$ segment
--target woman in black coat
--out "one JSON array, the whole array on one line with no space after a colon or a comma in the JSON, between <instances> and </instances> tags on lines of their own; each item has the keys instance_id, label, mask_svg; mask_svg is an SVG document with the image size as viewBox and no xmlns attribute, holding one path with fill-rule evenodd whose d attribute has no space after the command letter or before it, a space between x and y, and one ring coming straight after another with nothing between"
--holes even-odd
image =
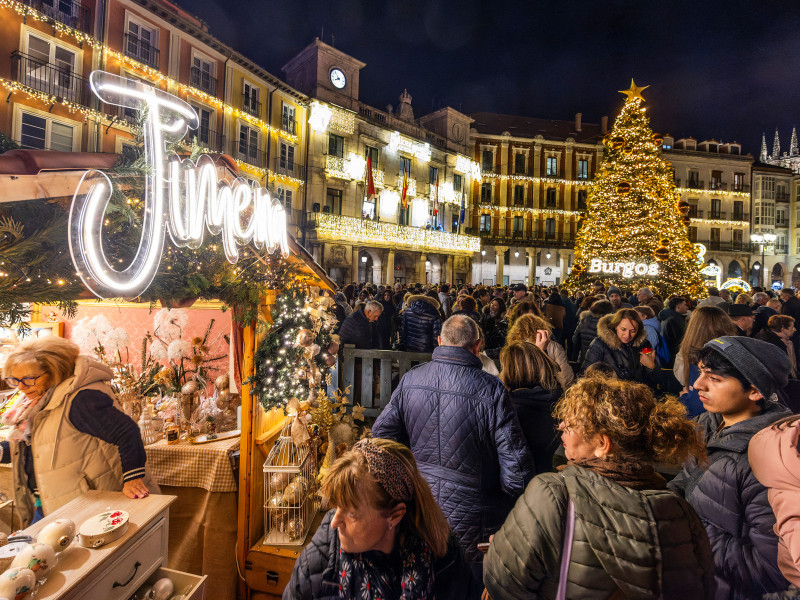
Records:
<instances>
[{"instance_id":1,"label":"woman in black coat","mask_svg":"<svg viewBox=\"0 0 800 600\"><path fill-rule=\"evenodd\" d=\"M408 297L405 310L403 312L401 345L404 351L430 353L438 344L438 338L442 325L438 300L432 298L425 295L413 295Z\"/></svg>"},{"instance_id":2,"label":"woman in black coat","mask_svg":"<svg viewBox=\"0 0 800 600\"><path fill-rule=\"evenodd\" d=\"M508 328L508 323L505 317L506 309L505 302L500 298L493 298L488 305L483 311L481 316L480 325L484 332L487 355L493 358L497 358L501 348L505 345Z\"/></svg>"},{"instance_id":3,"label":"woman in black coat","mask_svg":"<svg viewBox=\"0 0 800 600\"><path fill-rule=\"evenodd\" d=\"M393 300L393 292L389 289L385 289L378 301L383 306L383 310L377 322L377 333L379 341L379 349L392 350L392 339L394 331L393 325L394 323L395 306Z\"/></svg>"}]
</instances>

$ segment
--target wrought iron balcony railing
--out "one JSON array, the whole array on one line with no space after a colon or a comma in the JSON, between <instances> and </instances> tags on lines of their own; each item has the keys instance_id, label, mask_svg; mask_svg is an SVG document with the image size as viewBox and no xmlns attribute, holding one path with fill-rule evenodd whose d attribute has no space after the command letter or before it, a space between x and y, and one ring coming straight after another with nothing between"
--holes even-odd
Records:
<instances>
[{"instance_id":1,"label":"wrought iron balcony railing","mask_svg":"<svg viewBox=\"0 0 800 600\"><path fill-rule=\"evenodd\" d=\"M15 80L24 85L52 96L74 103L87 105L88 99L88 84L86 80L76 75L71 69L38 59L18 51L14 51L11 55L12 73Z\"/></svg>"}]
</instances>

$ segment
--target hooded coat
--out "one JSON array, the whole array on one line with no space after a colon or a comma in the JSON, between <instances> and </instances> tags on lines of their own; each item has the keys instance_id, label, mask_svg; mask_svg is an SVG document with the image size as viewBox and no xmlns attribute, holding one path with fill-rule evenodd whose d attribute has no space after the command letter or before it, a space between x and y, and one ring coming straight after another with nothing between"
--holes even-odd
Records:
<instances>
[{"instance_id":1,"label":"hooded coat","mask_svg":"<svg viewBox=\"0 0 800 600\"><path fill-rule=\"evenodd\" d=\"M632 342L624 345L610 325L614 315L610 314L600 318L597 325L597 338L593 341L584 358L581 368L583 373L589 365L599 362L605 363L614 369L619 379L634 381L655 386L661 381L661 369L658 359L654 354L655 366L652 370L645 367L640 363L640 353L638 349L647 338L647 333L644 327L640 328Z\"/></svg>"},{"instance_id":2,"label":"hooded coat","mask_svg":"<svg viewBox=\"0 0 800 600\"><path fill-rule=\"evenodd\" d=\"M437 345L437 340L441 330L442 323L439 303L434 299L424 295L412 295L406 299L406 307L403 313L401 347L410 352L431 353Z\"/></svg>"},{"instance_id":3,"label":"hooded coat","mask_svg":"<svg viewBox=\"0 0 800 600\"><path fill-rule=\"evenodd\" d=\"M748 445L755 434L776 421L792 414L789 410L774 402L764 401L764 408L760 414L720 430L722 416L718 413L706 412L698 417L697 421L705 435L709 466L687 465L669 485L689 502L703 521L713 549L717 583L716 600L741 600L759 598L765 593L783 590L789 585L778 568L778 539L773 530L776 520L769 503L766 488L756 479L748 461Z\"/></svg>"},{"instance_id":4,"label":"hooded coat","mask_svg":"<svg viewBox=\"0 0 800 600\"><path fill-rule=\"evenodd\" d=\"M476 563L483 559L476 547L477 543L484 542L501 526L512 503L523 492L525 485L534 475L532 462L518 418L507 391L498 378L483 371L481 360L464 348L440 345L433 352L433 361L416 366L403 376L389 403L376 420L372 430L372 436L393 439L408 446L414 455L420 471L431 487L433 494L463 546L468 560Z\"/></svg>"},{"instance_id":5,"label":"hooded coat","mask_svg":"<svg viewBox=\"0 0 800 600\"><path fill-rule=\"evenodd\" d=\"M768 489L768 499L776 519L775 530L779 538L778 551L778 565L783 575L794 585L800 587L800 452L798 451L800 439L800 420L779 427L768 427L762 430L751 439L748 449L749 462L753 473L760 483Z\"/></svg>"},{"instance_id":6,"label":"hooded coat","mask_svg":"<svg viewBox=\"0 0 800 600\"><path fill-rule=\"evenodd\" d=\"M667 490L637 490L622 485L591 470L577 466L569 466L561 472L538 475L528 486L501 529L495 536L484 561L484 584L494 600L516 600L522 598L555 599L559 580L567 508L570 498L575 506L575 524L567 579L566 598L592 600L623 598L678 600L699 600L713 597L713 562L709 545L700 520L686 501Z\"/></svg>"},{"instance_id":7,"label":"hooded coat","mask_svg":"<svg viewBox=\"0 0 800 600\"><path fill-rule=\"evenodd\" d=\"M593 304L588 311L583 311L580 315L580 320L573 335L573 357L581 364L591 344L597 336L597 323L602 316L611 312L611 304L607 301L598 301Z\"/></svg>"},{"instance_id":8,"label":"hooded coat","mask_svg":"<svg viewBox=\"0 0 800 600\"><path fill-rule=\"evenodd\" d=\"M549 390L539 386L532 388L520 388L510 391L510 397L516 411L524 435L533 459L536 474L553 471L553 456L560 443L560 437L557 432L557 420L552 416L554 405L563 392L560 388Z\"/></svg>"}]
</instances>

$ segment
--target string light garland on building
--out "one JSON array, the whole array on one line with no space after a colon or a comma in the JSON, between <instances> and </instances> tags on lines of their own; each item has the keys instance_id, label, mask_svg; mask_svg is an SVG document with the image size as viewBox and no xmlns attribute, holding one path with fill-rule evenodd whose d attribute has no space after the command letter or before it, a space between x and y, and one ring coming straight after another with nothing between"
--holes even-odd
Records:
<instances>
[{"instance_id":1,"label":"string light garland on building","mask_svg":"<svg viewBox=\"0 0 800 600\"><path fill-rule=\"evenodd\" d=\"M86 118L98 121L109 120L105 114L77 103L71 102L61 97L48 94L14 81L0 78L0 85L11 92L19 92L24 93L28 97L50 105L58 104L64 106L70 113L80 113ZM122 129L130 130L125 122L118 122L117 125Z\"/></svg>"},{"instance_id":2,"label":"string light garland on building","mask_svg":"<svg viewBox=\"0 0 800 600\"><path fill-rule=\"evenodd\" d=\"M739 227L750 227L750 223L747 221L740 221L717 219L711 219L699 218L691 217L691 224L702 224L717 225Z\"/></svg>"},{"instance_id":3,"label":"string light garland on building","mask_svg":"<svg viewBox=\"0 0 800 600\"><path fill-rule=\"evenodd\" d=\"M482 172L482 179L497 179L501 181L512 181L540 183L559 185L570 185L580 187L590 187L593 181L584 179L576 180L571 180L549 177L539 177L515 174L500 174L492 172Z\"/></svg>"},{"instance_id":4,"label":"string light garland on building","mask_svg":"<svg viewBox=\"0 0 800 600\"><path fill-rule=\"evenodd\" d=\"M331 113L328 126L331 129L338 132L349 135L355 133L355 114L352 112L333 106L335 107L330 107Z\"/></svg>"},{"instance_id":5,"label":"string light garland on building","mask_svg":"<svg viewBox=\"0 0 800 600\"><path fill-rule=\"evenodd\" d=\"M317 213L313 216L316 223L317 238L322 239L340 241L348 241L353 243L408 248L419 250L471 253L480 251L480 237L449 233L417 227L404 226L396 224L321 213Z\"/></svg>"},{"instance_id":6,"label":"string light garland on building","mask_svg":"<svg viewBox=\"0 0 800 600\"><path fill-rule=\"evenodd\" d=\"M527 207L502 206L498 206L486 204L479 205L479 209L483 211L494 211L503 213L510 212L531 213L536 215L551 216L557 216L580 217L584 215L586 211L572 211L557 209L543 209Z\"/></svg>"},{"instance_id":7,"label":"string light garland on building","mask_svg":"<svg viewBox=\"0 0 800 600\"><path fill-rule=\"evenodd\" d=\"M689 204L682 201L673 179L671 164L661 156L662 135L653 133L644 109L641 91L632 81L630 89L623 92L627 99L611 131L602 139L607 151L592 183L587 200L587 217L576 237L575 258L567 284L572 289L585 289L597 275L591 272L600 264L603 279L608 283L628 287L649 287L664 297L674 294L687 294L694 298L703 297L707 294L694 249L687 232ZM625 277L631 270L615 266L633 264L633 276ZM648 265L645 273L635 265ZM613 265L612 273L601 265Z\"/></svg>"},{"instance_id":8,"label":"string light garland on building","mask_svg":"<svg viewBox=\"0 0 800 600\"><path fill-rule=\"evenodd\" d=\"M712 190L705 190L701 189L676 187L677 193L694 195L703 194L714 196L727 196L744 198L748 199L750 198L750 194L746 192L719 190L718 189Z\"/></svg>"}]
</instances>

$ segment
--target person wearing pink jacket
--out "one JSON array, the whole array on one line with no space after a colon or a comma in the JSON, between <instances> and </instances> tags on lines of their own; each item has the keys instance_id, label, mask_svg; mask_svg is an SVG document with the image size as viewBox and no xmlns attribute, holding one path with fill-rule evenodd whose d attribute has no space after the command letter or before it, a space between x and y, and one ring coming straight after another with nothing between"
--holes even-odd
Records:
<instances>
[{"instance_id":1,"label":"person wearing pink jacket","mask_svg":"<svg viewBox=\"0 0 800 600\"><path fill-rule=\"evenodd\" d=\"M781 572L794 588L800 588L800 445L800 416L796 415L776 422L753 436L749 444L748 455L752 471L758 481L768 489L768 499L776 518L774 529L779 538L777 561Z\"/></svg>"}]
</instances>

